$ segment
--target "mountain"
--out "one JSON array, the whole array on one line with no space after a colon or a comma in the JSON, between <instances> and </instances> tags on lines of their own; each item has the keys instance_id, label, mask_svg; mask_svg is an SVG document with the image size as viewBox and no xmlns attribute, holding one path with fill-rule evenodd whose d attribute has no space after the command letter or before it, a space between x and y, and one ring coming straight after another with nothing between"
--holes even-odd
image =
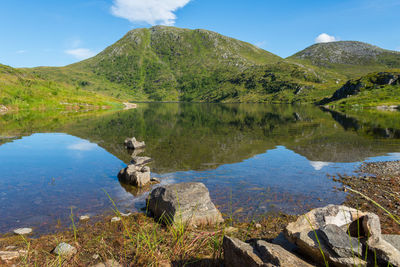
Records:
<instances>
[{"instance_id":1,"label":"mountain","mask_svg":"<svg viewBox=\"0 0 400 267\"><path fill-rule=\"evenodd\" d=\"M293 102L296 97L309 91L327 85L323 72L318 73L312 68L286 63L284 59L248 43L224 36L214 32L200 29L194 30L163 26L156 26L151 28L135 29L130 31L121 39L94 57L75 64L60 68L35 68L33 72L45 78L72 83L90 90L104 92L116 97L134 100L221 102L255 102L276 101Z\"/></svg>"},{"instance_id":2,"label":"mountain","mask_svg":"<svg viewBox=\"0 0 400 267\"><path fill-rule=\"evenodd\" d=\"M371 73L360 78L350 80L330 97L324 99L319 103L324 105L328 104L333 107L380 107L380 109L397 109L400 105L400 69L396 70L387 70L389 71Z\"/></svg>"},{"instance_id":3,"label":"mountain","mask_svg":"<svg viewBox=\"0 0 400 267\"><path fill-rule=\"evenodd\" d=\"M98 108L102 106L110 106L119 105L117 99L83 90L77 87L66 84L40 78L35 75L23 70L14 68L0 64L0 107L6 110L35 109L61 109L59 108L76 109L83 108L85 109Z\"/></svg>"},{"instance_id":4,"label":"mountain","mask_svg":"<svg viewBox=\"0 0 400 267\"><path fill-rule=\"evenodd\" d=\"M354 41L339 41L337 42L323 43L315 44L295 54L288 58L289 61L312 65L332 70L349 78L353 78L367 74L371 72L382 71L391 68L400 68L400 52L386 50L366 43Z\"/></svg>"}]
</instances>

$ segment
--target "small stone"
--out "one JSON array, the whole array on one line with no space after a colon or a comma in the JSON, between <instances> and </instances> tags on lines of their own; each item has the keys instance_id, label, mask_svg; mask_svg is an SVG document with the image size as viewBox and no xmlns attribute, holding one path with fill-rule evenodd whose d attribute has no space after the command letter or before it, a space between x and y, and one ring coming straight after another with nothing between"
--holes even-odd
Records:
<instances>
[{"instance_id":1,"label":"small stone","mask_svg":"<svg viewBox=\"0 0 400 267\"><path fill-rule=\"evenodd\" d=\"M59 256L69 256L73 255L77 253L77 249L69 244L64 242L60 243L57 246L53 251L53 253Z\"/></svg>"},{"instance_id":2,"label":"small stone","mask_svg":"<svg viewBox=\"0 0 400 267\"><path fill-rule=\"evenodd\" d=\"M19 252L15 251L0 251L0 256L1 260L5 261L9 261L17 258L20 256Z\"/></svg>"},{"instance_id":3,"label":"small stone","mask_svg":"<svg viewBox=\"0 0 400 267\"><path fill-rule=\"evenodd\" d=\"M150 163L151 161L152 163L152 159L149 157L143 157L135 156L137 157L133 157L132 162L132 164L142 166Z\"/></svg>"},{"instance_id":4,"label":"small stone","mask_svg":"<svg viewBox=\"0 0 400 267\"><path fill-rule=\"evenodd\" d=\"M128 213L121 213L119 214L123 217L128 217L132 215L132 213L130 212Z\"/></svg>"},{"instance_id":5,"label":"small stone","mask_svg":"<svg viewBox=\"0 0 400 267\"><path fill-rule=\"evenodd\" d=\"M137 141L135 137L131 138L127 138L124 143L127 148L130 149L140 149L145 147L145 142L141 142Z\"/></svg>"},{"instance_id":6,"label":"small stone","mask_svg":"<svg viewBox=\"0 0 400 267\"><path fill-rule=\"evenodd\" d=\"M111 220L111 222L119 222L121 219L118 217L113 217Z\"/></svg>"},{"instance_id":7,"label":"small stone","mask_svg":"<svg viewBox=\"0 0 400 267\"><path fill-rule=\"evenodd\" d=\"M85 220L89 220L90 218L91 217L87 215L83 215L79 217L79 220L84 221Z\"/></svg>"},{"instance_id":8,"label":"small stone","mask_svg":"<svg viewBox=\"0 0 400 267\"><path fill-rule=\"evenodd\" d=\"M13 232L18 235L27 235L31 233L32 233L32 229L30 228L17 228L19 229L15 229Z\"/></svg>"},{"instance_id":9,"label":"small stone","mask_svg":"<svg viewBox=\"0 0 400 267\"><path fill-rule=\"evenodd\" d=\"M99 263L95 265L90 266L92 267L122 267L122 265L121 264L114 260L107 260L107 261L103 263Z\"/></svg>"},{"instance_id":10,"label":"small stone","mask_svg":"<svg viewBox=\"0 0 400 267\"><path fill-rule=\"evenodd\" d=\"M97 259L101 256L99 254L95 254L91 257L96 260Z\"/></svg>"},{"instance_id":11,"label":"small stone","mask_svg":"<svg viewBox=\"0 0 400 267\"><path fill-rule=\"evenodd\" d=\"M257 223L256 225L255 223L255 227L258 229L262 228L261 224Z\"/></svg>"}]
</instances>

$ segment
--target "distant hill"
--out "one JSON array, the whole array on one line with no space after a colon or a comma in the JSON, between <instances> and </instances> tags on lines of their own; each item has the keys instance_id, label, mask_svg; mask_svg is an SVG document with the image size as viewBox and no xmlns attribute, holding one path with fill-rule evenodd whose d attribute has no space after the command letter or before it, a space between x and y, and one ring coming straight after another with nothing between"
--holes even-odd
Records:
<instances>
[{"instance_id":1,"label":"distant hill","mask_svg":"<svg viewBox=\"0 0 400 267\"><path fill-rule=\"evenodd\" d=\"M320 67L330 69L351 78L367 74L367 73L385 70L391 68L400 68L400 52L386 50L366 43L354 41L338 41L340 42L321 43L313 45L299 52L288 58L288 60Z\"/></svg>"},{"instance_id":2,"label":"distant hill","mask_svg":"<svg viewBox=\"0 0 400 267\"><path fill-rule=\"evenodd\" d=\"M37 110L66 108L69 109L91 109L100 108L104 106L120 105L117 99L83 90L81 88L62 83L42 79L26 71L0 64L0 105L6 106L9 110L32 109L39 109Z\"/></svg>"}]
</instances>

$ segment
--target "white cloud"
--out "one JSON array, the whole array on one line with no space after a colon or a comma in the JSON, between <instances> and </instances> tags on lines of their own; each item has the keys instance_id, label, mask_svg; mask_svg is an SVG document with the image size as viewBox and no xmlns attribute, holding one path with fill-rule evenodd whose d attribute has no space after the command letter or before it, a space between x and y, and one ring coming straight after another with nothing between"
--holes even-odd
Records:
<instances>
[{"instance_id":1,"label":"white cloud","mask_svg":"<svg viewBox=\"0 0 400 267\"><path fill-rule=\"evenodd\" d=\"M315 161L311 161L309 162L312 167L316 170L318 171L322 169L322 168L330 165L332 163L327 162Z\"/></svg>"},{"instance_id":2,"label":"white cloud","mask_svg":"<svg viewBox=\"0 0 400 267\"><path fill-rule=\"evenodd\" d=\"M15 52L18 54L23 54L27 52L26 50L19 50Z\"/></svg>"},{"instance_id":3,"label":"white cloud","mask_svg":"<svg viewBox=\"0 0 400 267\"><path fill-rule=\"evenodd\" d=\"M114 3L111 9L112 14L118 17L127 19L131 22L141 23L144 22L151 25L161 24L164 25L174 25L176 19L176 15L174 13L176 10L183 7L192 0L114 0Z\"/></svg>"},{"instance_id":4,"label":"white cloud","mask_svg":"<svg viewBox=\"0 0 400 267\"><path fill-rule=\"evenodd\" d=\"M325 33L323 33L319 35L315 40L316 43L325 43L338 41L338 39L334 36L329 35Z\"/></svg>"},{"instance_id":5,"label":"white cloud","mask_svg":"<svg viewBox=\"0 0 400 267\"><path fill-rule=\"evenodd\" d=\"M70 49L65 51L65 53L71 55L80 60L86 59L91 57L95 55L96 53L93 51L89 49L83 48L76 48L74 49Z\"/></svg>"},{"instance_id":6,"label":"white cloud","mask_svg":"<svg viewBox=\"0 0 400 267\"><path fill-rule=\"evenodd\" d=\"M89 141L82 141L77 143L69 145L67 148L70 150L87 151L89 151L94 149L98 146L96 144L88 142Z\"/></svg>"}]
</instances>

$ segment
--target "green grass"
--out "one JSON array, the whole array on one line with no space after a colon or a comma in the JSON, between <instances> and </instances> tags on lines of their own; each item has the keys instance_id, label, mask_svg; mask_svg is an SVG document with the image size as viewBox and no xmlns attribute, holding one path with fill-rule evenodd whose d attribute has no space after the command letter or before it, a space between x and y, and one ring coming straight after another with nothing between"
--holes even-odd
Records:
<instances>
[{"instance_id":1,"label":"green grass","mask_svg":"<svg viewBox=\"0 0 400 267\"><path fill-rule=\"evenodd\" d=\"M39 78L23 70L18 70L4 65L0 65L0 105L6 106L12 110L31 109L39 110L60 109L100 109L107 106L108 108L113 107L122 106L119 100L111 97L83 90L78 86L72 86L67 84Z\"/></svg>"}]
</instances>

